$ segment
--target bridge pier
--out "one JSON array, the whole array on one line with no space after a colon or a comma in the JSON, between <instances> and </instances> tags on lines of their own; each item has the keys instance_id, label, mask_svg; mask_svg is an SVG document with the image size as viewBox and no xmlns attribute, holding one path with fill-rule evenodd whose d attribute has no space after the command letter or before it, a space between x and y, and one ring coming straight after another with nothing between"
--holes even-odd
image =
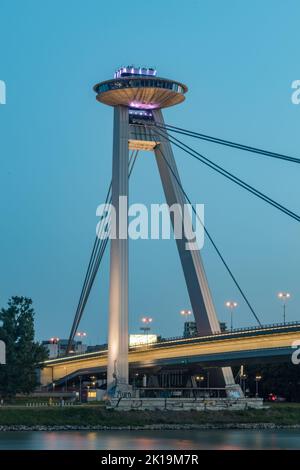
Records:
<instances>
[{"instance_id":1,"label":"bridge pier","mask_svg":"<svg viewBox=\"0 0 300 470\"><path fill-rule=\"evenodd\" d=\"M203 336L221 332L220 327L206 275L199 250L189 250L186 248L189 242L183 229L183 237L175 239L185 278L186 284L196 323L198 333ZM183 213L184 207L187 202L185 197L178 183L180 178L170 142L167 138L160 138L160 141L154 149L159 172L167 203L170 208L175 204L180 205ZM225 386L235 384L233 375L230 367L224 367L213 372L212 379L216 386ZM160 126L165 126L162 111L158 109L153 110L154 121ZM170 213L172 224L174 229L174 214ZM192 220L189 223L192 228ZM188 216L186 213L186 220Z\"/></svg>"},{"instance_id":2,"label":"bridge pier","mask_svg":"<svg viewBox=\"0 0 300 470\"><path fill-rule=\"evenodd\" d=\"M128 372L128 238L127 234L128 228L128 161L129 157L128 140L129 123L128 108L123 106L115 106L114 111L113 161L112 174L112 205L115 210L115 231L112 235L110 243L110 278L109 311L108 352L107 377L107 389L109 393L116 393L116 389L121 389L123 392L129 389Z\"/></svg>"}]
</instances>

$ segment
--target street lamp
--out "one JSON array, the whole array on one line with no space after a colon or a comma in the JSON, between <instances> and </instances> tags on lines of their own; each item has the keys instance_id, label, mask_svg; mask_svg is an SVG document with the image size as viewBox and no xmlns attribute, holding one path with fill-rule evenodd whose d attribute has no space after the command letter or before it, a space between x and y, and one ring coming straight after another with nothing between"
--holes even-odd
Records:
<instances>
[{"instance_id":1,"label":"street lamp","mask_svg":"<svg viewBox=\"0 0 300 470\"><path fill-rule=\"evenodd\" d=\"M97 383L96 380L96 376L92 375L94 376L90 376L90 380L93 387L95 387L96 383Z\"/></svg>"},{"instance_id":2,"label":"street lamp","mask_svg":"<svg viewBox=\"0 0 300 470\"><path fill-rule=\"evenodd\" d=\"M246 387L246 382L247 376L244 372L241 376L243 387L243 391L245 397Z\"/></svg>"},{"instance_id":3,"label":"street lamp","mask_svg":"<svg viewBox=\"0 0 300 470\"><path fill-rule=\"evenodd\" d=\"M225 305L228 309L230 309L231 326L231 332L233 329L233 311L238 305L238 303L234 301L227 301L226 300Z\"/></svg>"},{"instance_id":4,"label":"street lamp","mask_svg":"<svg viewBox=\"0 0 300 470\"><path fill-rule=\"evenodd\" d=\"M81 339L87 336L87 333L85 332L77 332L76 335L77 336L81 338Z\"/></svg>"},{"instance_id":5,"label":"street lamp","mask_svg":"<svg viewBox=\"0 0 300 470\"><path fill-rule=\"evenodd\" d=\"M52 337L49 339L49 343L54 346L50 349L52 349L52 352L49 348L49 353L50 357L56 357L60 355L60 351L59 344L60 339L57 337Z\"/></svg>"},{"instance_id":6,"label":"street lamp","mask_svg":"<svg viewBox=\"0 0 300 470\"><path fill-rule=\"evenodd\" d=\"M143 324L143 326L139 328L147 335L147 347L148 345L148 335L151 328L150 325L152 323L153 319L151 317L145 316L146 317L142 317L141 321Z\"/></svg>"},{"instance_id":7,"label":"street lamp","mask_svg":"<svg viewBox=\"0 0 300 470\"><path fill-rule=\"evenodd\" d=\"M291 297L290 293L286 292L279 292L278 294L278 298L283 301L283 319L284 325L286 322L286 301Z\"/></svg>"},{"instance_id":8,"label":"street lamp","mask_svg":"<svg viewBox=\"0 0 300 470\"><path fill-rule=\"evenodd\" d=\"M191 336L191 331L189 330L188 317L190 317L192 315L192 311L188 309L182 309L181 311L180 309L180 314L184 319L184 328L183 335L184 337Z\"/></svg>"},{"instance_id":9,"label":"street lamp","mask_svg":"<svg viewBox=\"0 0 300 470\"><path fill-rule=\"evenodd\" d=\"M57 337L53 337L49 339L49 342L53 344L58 344L59 340L59 338Z\"/></svg>"},{"instance_id":10,"label":"street lamp","mask_svg":"<svg viewBox=\"0 0 300 470\"><path fill-rule=\"evenodd\" d=\"M202 375L198 375L200 376L196 376L196 382L201 384L200 385L201 387L201 385L205 379L206 378Z\"/></svg>"},{"instance_id":11,"label":"street lamp","mask_svg":"<svg viewBox=\"0 0 300 470\"><path fill-rule=\"evenodd\" d=\"M259 386L258 388L259 384L260 380L261 382L262 376L258 374L255 376L256 388L256 395L255 393L256 399L259 395Z\"/></svg>"},{"instance_id":12,"label":"street lamp","mask_svg":"<svg viewBox=\"0 0 300 470\"><path fill-rule=\"evenodd\" d=\"M186 320L192 313L192 311L187 309L182 309L180 312L180 313Z\"/></svg>"}]
</instances>

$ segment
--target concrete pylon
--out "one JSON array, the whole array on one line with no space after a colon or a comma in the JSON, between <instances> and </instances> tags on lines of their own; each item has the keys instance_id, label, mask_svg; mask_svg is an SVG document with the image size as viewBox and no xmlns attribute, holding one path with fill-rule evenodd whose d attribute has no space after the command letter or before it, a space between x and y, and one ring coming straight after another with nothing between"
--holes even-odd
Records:
<instances>
[{"instance_id":1,"label":"concrete pylon","mask_svg":"<svg viewBox=\"0 0 300 470\"><path fill-rule=\"evenodd\" d=\"M128 162L129 158L128 139L129 126L128 113L128 108L124 106L115 106L114 111L113 156L112 175L112 205L115 209L115 237L111 239L110 246L110 276L109 309L108 352L107 387L109 391L123 390L128 388L128 243L127 228L128 222L127 218L128 210Z\"/></svg>"},{"instance_id":2,"label":"concrete pylon","mask_svg":"<svg viewBox=\"0 0 300 470\"><path fill-rule=\"evenodd\" d=\"M111 239L110 254L109 330L108 337L108 362L107 379L108 391L115 396L126 396L130 387L128 381L128 214L128 165L129 149L155 151L156 159L161 179L168 205L179 204L183 206L186 201L172 172L179 178L178 172L170 143L166 138L157 138L150 126L156 123L164 124L161 109L182 103L188 90L187 86L175 80L158 77L154 68L128 66L119 68L111 79L98 83L93 87L99 102L114 108L113 164L112 187L112 202L115 213L116 236ZM208 285L199 250L190 251L185 249L187 238L176 239L178 250L199 334L205 335L220 332L220 327ZM233 375L230 368L219 369L218 385L234 385ZM168 165L162 157L161 152L167 160Z\"/></svg>"},{"instance_id":3,"label":"concrete pylon","mask_svg":"<svg viewBox=\"0 0 300 470\"><path fill-rule=\"evenodd\" d=\"M208 335L220 332L220 326L212 298L204 268L199 250L187 250L186 245L188 242L183 231L183 237L176 240L177 247L180 258L191 303L197 327L197 331L202 335ZM179 204L182 209L187 202L177 182L180 178L170 142L160 135L158 145L154 148L158 168L168 206L170 207L174 204ZM225 366L222 370L222 378L219 374L215 374L215 386L233 385L235 383L231 368ZM161 110L153 110L153 115L155 123L164 126L164 120ZM174 218L170 213L172 223L174 227Z\"/></svg>"}]
</instances>

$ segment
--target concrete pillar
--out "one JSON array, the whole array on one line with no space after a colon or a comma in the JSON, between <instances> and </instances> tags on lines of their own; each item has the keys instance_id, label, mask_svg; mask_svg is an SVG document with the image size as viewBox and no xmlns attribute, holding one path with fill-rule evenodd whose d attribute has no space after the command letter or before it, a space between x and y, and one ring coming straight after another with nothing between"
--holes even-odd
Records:
<instances>
[{"instance_id":1,"label":"concrete pillar","mask_svg":"<svg viewBox=\"0 0 300 470\"><path fill-rule=\"evenodd\" d=\"M188 241L185 237L183 232L183 237L176 240L178 250L195 319L198 333L204 335L220 332L220 327L213 302L199 250L186 250L186 244ZM178 184L177 179L180 183L180 179L170 142L161 136L158 137L159 143L155 149L155 155L166 199L169 206L176 204L180 204L182 208L187 202ZM221 380L216 380L224 385L235 384L231 368L223 367ZM165 124L161 110L153 110L154 120L161 125ZM171 217L173 225L175 220Z\"/></svg>"},{"instance_id":2,"label":"concrete pillar","mask_svg":"<svg viewBox=\"0 0 300 470\"><path fill-rule=\"evenodd\" d=\"M128 132L129 128L128 117L128 107L118 106L114 108L113 160L112 177L112 202L116 215L116 235L115 239L111 239L110 246L110 277L109 310L108 353L107 384L107 390L111 391L114 385L117 385L117 389L125 389L128 385L128 237L127 220L128 208L128 160L129 156L128 143ZM123 214L119 214L120 205L122 205Z\"/></svg>"}]
</instances>

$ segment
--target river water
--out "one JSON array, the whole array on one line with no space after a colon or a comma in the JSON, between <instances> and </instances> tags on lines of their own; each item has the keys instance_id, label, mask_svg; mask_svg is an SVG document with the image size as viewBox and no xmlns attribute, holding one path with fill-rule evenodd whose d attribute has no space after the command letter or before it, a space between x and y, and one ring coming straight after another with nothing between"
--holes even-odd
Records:
<instances>
[{"instance_id":1,"label":"river water","mask_svg":"<svg viewBox=\"0 0 300 470\"><path fill-rule=\"evenodd\" d=\"M171 450L206 449L234 450L245 449L300 449L300 430L198 430L188 430L176 431L164 431L100 431L90 432L86 431L54 432L0 432L0 450L16 449L21 450L77 450L115 450L119 449L154 450L167 449Z\"/></svg>"}]
</instances>

